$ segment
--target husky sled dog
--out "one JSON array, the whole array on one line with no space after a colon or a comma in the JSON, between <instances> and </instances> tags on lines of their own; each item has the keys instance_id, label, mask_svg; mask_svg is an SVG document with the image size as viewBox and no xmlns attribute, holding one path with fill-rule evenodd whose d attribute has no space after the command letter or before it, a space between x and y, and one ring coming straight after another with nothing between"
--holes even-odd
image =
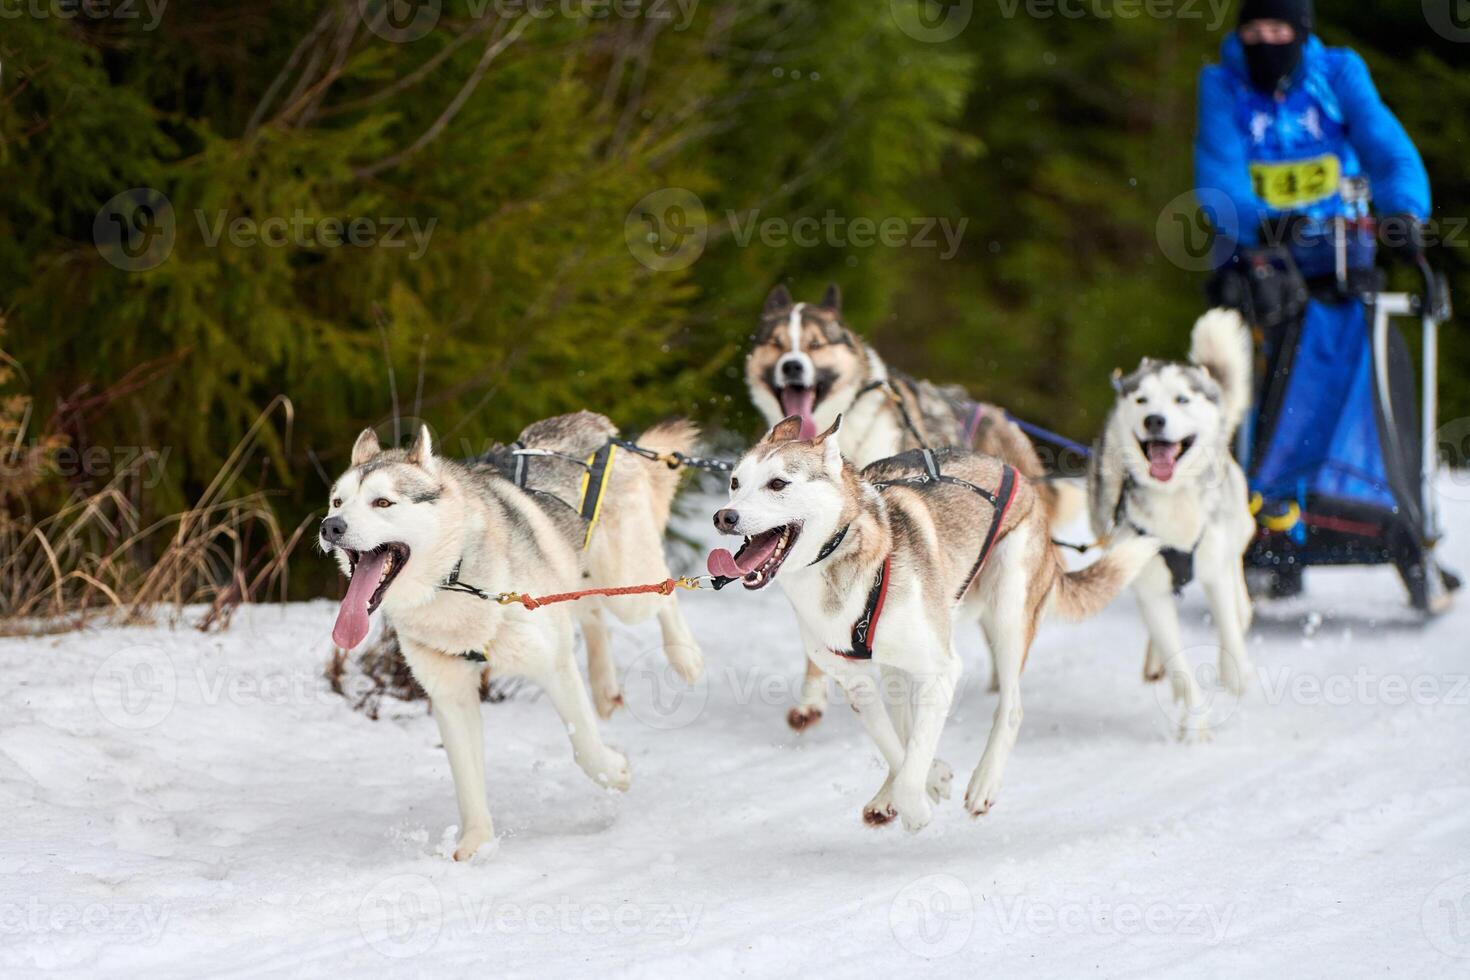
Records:
<instances>
[{"instance_id":1,"label":"husky sled dog","mask_svg":"<svg viewBox=\"0 0 1470 980\"><path fill-rule=\"evenodd\" d=\"M1097 613L1157 551L1157 545L1144 537L1123 544L1083 571L1067 573L1049 535L1047 515L1034 485L1001 460L957 450L914 451L870 465L859 474L840 452L841 418L816 439L801 439L806 420L793 416L776 425L739 463L731 476L729 505L713 518L719 532L746 538L736 554L720 548L710 555L710 571L757 590L778 579L796 613L804 649L813 662L839 682L889 766L888 778L862 813L869 824L882 825L897 817L913 832L929 823L932 803L947 795L951 771L934 756L962 668L951 639L954 621L979 621L994 654L1001 693L986 749L964 796L970 814L984 814L994 804L1022 716L1019 678L1039 621L1050 608L1075 619ZM890 715L868 661L876 663L885 689L904 688Z\"/></svg>"},{"instance_id":2,"label":"husky sled dog","mask_svg":"<svg viewBox=\"0 0 1470 980\"><path fill-rule=\"evenodd\" d=\"M913 379L889 368L877 352L847 326L841 313L841 290L832 283L820 303L796 303L784 284L769 293L746 365L746 379L751 398L770 426L792 415L802 419L801 437L809 439L841 415L840 451L859 468L908 450L945 447L971 449L1000 459L1031 480L1040 481L1046 471L1030 439L996 406L973 401L962 388ZM826 694L820 671L809 662L801 705L788 713L788 724L799 732L821 720ZM1081 494L1064 483L1036 482L1033 487L1055 523L1063 523L1081 509Z\"/></svg>"},{"instance_id":3,"label":"husky sled dog","mask_svg":"<svg viewBox=\"0 0 1470 980\"><path fill-rule=\"evenodd\" d=\"M540 594L577 590L593 576L632 580L650 574L666 576L660 544L678 474L628 454L615 459L595 536L605 534L607 547L583 547L588 528L577 510L548 492L523 491L491 463L463 463L436 456L426 427L410 450L383 449L370 428L360 435L352 451L350 469L332 486L330 511L320 527L320 546L334 554L349 582L333 631L333 640L346 650L358 646L369 632L369 615L380 607L397 632L408 665L431 699L456 786L461 830L454 858L465 860L494 836L487 802L479 693L481 676L524 676L543 688L567 727L577 763L595 782L615 790L627 789L631 777L625 757L602 742L593 707L574 660L574 615L565 604L529 610L490 601L486 596L509 591ZM573 456L601 446L616 430L603 417L581 413L533 425L522 437L524 445ZM617 599L607 605L620 619L659 614L675 666L688 676L700 672L700 656L675 606ZM603 634L591 625L587 642L604 709L610 711L617 692ZM684 450L695 434L688 424L678 423L645 433L645 445L667 451ZM591 613L579 608L586 627Z\"/></svg>"},{"instance_id":4,"label":"husky sled dog","mask_svg":"<svg viewBox=\"0 0 1470 980\"><path fill-rule=\"evenodd\" d=\"M1181 735L1205 734L1200 688L1185 658L1173 594L1196 575L1201 581L1220 636L1219 679L1236 695L1245 692L1250 666L1245 640L1252 614L1243 574L1242 557L1255 533L1244 473L1231 455L1231 440L1249 406L1251 394L1252 342L1244 321L1233 311L1218 309L1201 316L1193 329L1189 364L1144 360L1132 375L1114 378L1117 400L1093 455L1089 471L1090 515L1095 534L1116 542L1143 534L1158 539L1165 548L1133 585L1149 636L1144 669L1146 683L1170 678L1176 700L1187 709Z\"/></svg>"}]
</instances>

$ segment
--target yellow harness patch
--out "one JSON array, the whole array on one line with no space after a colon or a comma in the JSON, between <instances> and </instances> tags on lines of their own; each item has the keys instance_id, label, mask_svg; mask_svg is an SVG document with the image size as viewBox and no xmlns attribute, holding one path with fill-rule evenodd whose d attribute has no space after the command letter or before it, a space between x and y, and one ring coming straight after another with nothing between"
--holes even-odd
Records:
<instances>
[{"instance_id":1,"label":"yellow harness patch","mask_svg":"<svg viewBox=\"0 0 1470 980\"><path fill-rule=\"evenodd\" d=\"M588 458L586 465L587 469L582 482L580 512L587 525L583 546L583 551L589 546L594 529L599 518L602 501L611 472L616 446L610 443Z\"/></svg>"},{"instance_id":2,"label":"yellow harness patch","mask_svg":"<svg viewBox=\"0 0 1470 980\"><path fill-rule=\"evenodd\" d=\"M1338 191L1342 174L1341 160L1334 154L1327 154L1313 159L1273 163L1252 163L1250 168L1255 194L1276 210L1291 210L1329 198Z\"/></svg>"}]
</instances>

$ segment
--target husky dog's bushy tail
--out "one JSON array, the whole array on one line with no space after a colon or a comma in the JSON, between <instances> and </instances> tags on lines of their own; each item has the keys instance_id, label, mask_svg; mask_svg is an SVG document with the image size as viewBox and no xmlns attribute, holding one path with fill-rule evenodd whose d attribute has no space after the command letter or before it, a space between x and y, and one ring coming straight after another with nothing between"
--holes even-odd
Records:
<instances>
[{"instance_id":1,"label":"husky dog's bushy tail","mask_svg":"<svg viewBox=\"0 0 1470 980\"><path fill-rule=\"evenodd\" d=\"M1193 327L1190 354L1191 362L1205 369L1221 387L1224 397L1223 412L1230 432L1234 432L1242 421L1251 401L1253 345L1250 331L1238 311L1218 307L1202 315Z\"/></svg>"},{"instance_id":2,"label":"husky dog's bushy tail","mask_svg":"<svg viewBox=\"0 0 1470 980\"><path fill-rule=\"evenodd\" d=\"M1065 572L1060 553L1054 549L1056 577L1052 592L1055 611L1063 618L1071 620L1085 619L1100 613L1139 574L1147 563L1158 553L1160 546L1156 539L1148 537L1135 537L1122 542L1110 548L1103 558L1076 572Z\"/></svg>"},{"instance_id":3,"label":"husky dog's bushy tail","mask_svg":"<svg viewBox=\"0 0 1470 980\"><path fill-rule=\"evenodd\" d=\"M681 453L687 455L692 453L700 433L696 424L684 419L675 419L660 423L645 431L638 439L639 446L661 453ZM664 463L649 461L649 475L652 486L654 514L661 530L669 520L673 500L682 474L682 470L670 468Z\"/></svg>"}]
</instances>

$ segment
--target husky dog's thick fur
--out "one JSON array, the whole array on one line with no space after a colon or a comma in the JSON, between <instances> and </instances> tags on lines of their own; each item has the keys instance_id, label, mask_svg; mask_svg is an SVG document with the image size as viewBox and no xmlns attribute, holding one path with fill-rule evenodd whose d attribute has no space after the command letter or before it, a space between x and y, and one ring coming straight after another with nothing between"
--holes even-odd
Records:
<instances>
[{"instance_id":1,"label":"husky dog's thick fur","mask_svg":"<svg viewBox=\"0 0 1470 980\"><path fill-rule=\"evenodd\" d=\"M875 349L863 341L843 320L840 289L833 283L819 303L797 303L784 285L777 285L768 296L746 363L746 381L752 400L770 426L792 415L802 419L802 438L810 438L841 416L840 450L858 468L908 450L941 447L969 449L1002 459L1031 480L1053 523L1064 523L1081 510L1082 494L1067 484L1040 481L1046 471L1031 441L998 406L975 402L958 386L941 386L891 370ZM799 732L821 720L826 689L816 664L809 664L802 702L787 715L789 724Z\"/></svg>"},{"instance_id":2,"label":"husky dog's thick fur","mask_svg":"<svg viewBox=\"0 0 1470 980\"><path fill-rule=\"evenodd\" d=\"M908 377L888 367L878 353L847 326L842 316L840 289L831 284L820 303L796 303L784 284L769 293L746 365L746 380L752 399L770 426L792 415L803 419L803 437L810 438L842 415L841 450L858 468L915 448L967 448L1003 459L1026 477L1037 479L1046 472L1029 438L996 406L973 401L959 386L942 386ZM1049 496L1053 491L1044 485L1038 489Z\"/></svg>"},{"instance_id":3,"label":"husky dog's thick fur","mask_svg":"<svg viewBox=\"0 0 1470 980\"><path fill-rule=\"evenodd\" d=\"M959 450L938 450L931 457L944 477L966 483L931 481L917 488L892 481L917 479L929 471L923 453L915 451L874 463L859 474L840 452L841 418L817 438L803 439L804 419L793 416L776 425L740 462L731 476L729 505L714 516L718 531L747 539L736 554L720 549L710 555L710 569L756 590L778 579L796 613L807 656L839 682L889 766L888 779L862 813L875 826L898 816L912 832L930 822L931 802L947 795L951 771L934 756L962 669L951 638L955 620L980 622L994 654L1001 694L987 746L964 796L969 813L981 815L993 806L1021 720L1020 675L1039 621L1049 608L1074 618L1096 614L1156 552L1158 545L1145 538L1126 543L1081 572L1067 573L1049 535L1047 515L1031 482L1020 476L992 503L973 488L992 494L1007 483L1004 462ZM880 679L885 688L906 684L908 696L896 698L892 716L879 693Z\"/></svg>"},{"instance_id":4,"label":"husky dog's thick fur","mask_svg":"<svg viewBox=\"0 0 1470 980\"><path fill-rule=\"evenodd\" d=\"M350 469L332 486L330 510L320 529L321 547L334 553L349 581L332 639L345 650L358 646L369 631L369 615L380 607L397 632L407 664L429 696L450 763L460 812L460 835L454 857L463 861L494 836L487 800L479 695L481 675L526 677L544 689L566 726L577 762L592 779L610 789L625 790L631 781L627 759L601 741L593 707L574 660L574 615L570 605L552 605L529 611L518 605L502 606L483 596L506 592L540 595L578 590L594 577L636 582L643 576L667 577L660 544L677 476L663 465L631 456L618 457L595 536L607 535L607 548L583 548L586 527L575 507L547 492L523 491L490 463L466 464L436 456L426 427L410 450L383 449L371 429L362 432L352 450ZM545 422L522 434L525 445L573 455L601 443L616 431L603 417L581 413ZM659 613L672 662L687 675L698 674L701 658L671 600L655 596L656 602L610 599L607 608L626 620ZM588 628L589 654L605 711L618 696L601 625ZM649 448L686 451L694 430L680 423L644 434ZM576 610L586 624L592 606Z\"/></svg>"},{"instance_id":5,"label":"husky dog's thick fur","mask_svg":"<svg viewBox=\"0 0 1470 980\"><path fill-rule=\"evenodd\" d=\"M1186 709L1181 735L1205 734L1201 690L1185 657L1173 595L1193 575L1202 583L1220 636L1219 677L1226 688L1240 695L1247 686L1250 664L1244 638L1251 622L1251 609L1241 559L1255 532L1244 473L1231 455L1231 440L1250 404L1252 347L1248 329L1237 313L1219 308L1206 314L1194 325L1189 364L1145 359L1134 373L1115 380L1117 399L1092 458L1089 479L1091 521L1096 535L1116 541L1143 534L1158 539L1165 549L1133 584L1149 636L1144 668L1145 681L1156 682L1168 675L1176 698Z\"/></svg>"}]
</instances>

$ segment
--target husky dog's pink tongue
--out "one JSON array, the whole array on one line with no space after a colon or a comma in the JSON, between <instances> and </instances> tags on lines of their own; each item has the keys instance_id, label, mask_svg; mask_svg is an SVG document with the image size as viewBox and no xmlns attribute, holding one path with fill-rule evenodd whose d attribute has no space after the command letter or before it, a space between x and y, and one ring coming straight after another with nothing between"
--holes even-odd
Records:
<instances>
[{"instance_id":1,"label":"husky dog's pink tongue","mask_svg":"<svg viewBox=\"0 0 1470 980\"><path fill-rule=\"evenodd\" d=\"M338 616L332 634L333 641L342 649L351 650L361 643L369 631L369 604L373 593L379 584L389 553L386 548L375 552L364 552L359 558L348 585L346 594L341 603Z\"/></svg>"},{"instance_id":2,"label":"husky dog's pink tongue","mask_svg":"<svg viewBox=\"0 0 1470 980\"><path fill-rule=\"evenodd\" d=\"M783 411L789 416L799 416L802 421L800 439L807 440L813 438L818 434L814 418L815 389L800 387L786 387L781 390L780 399Z\"/></svg>"},{"instance_id":3,"label":"husky dog's pink tongue","mask_svg":"<svg viewBox=\"0 0 1470 980\"><path fill-rule=\"evenodd\" d=\"M707 561L707 570L715 576L737 579L742 578L765 562L775 550L780 540L780 528L756 537L736 556L726 549L717 549L711 552Z\"/></svg>"},{"instance_id":4,"label":"husky dog's pink tongue","mask_svg":"<svg viewBox=\"0 0 1470 980\"><path fill-rule=\"evenodd\" d=\"M1177 460L1181 452L1181 445L1177 443L1170 443L1154 441L1147 444L1147 451L1150 474L1153 478L1161 482L1168 482L1172 478Z\"/></svg>"}]
</instances>

